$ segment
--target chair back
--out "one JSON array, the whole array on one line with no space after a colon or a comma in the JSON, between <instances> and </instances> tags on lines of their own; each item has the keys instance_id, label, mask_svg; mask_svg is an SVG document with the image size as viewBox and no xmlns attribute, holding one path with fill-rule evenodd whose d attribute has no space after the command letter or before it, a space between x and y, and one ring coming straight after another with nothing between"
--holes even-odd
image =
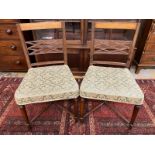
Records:
<instances>
[{"instance_id":1,"label":"chair back","mask_svg":"<svg viewBox=\"0 0 155 155\"><path fill-rule=\"evenodd\" d=\"M104 21L95 21L97 22L92 22L92 31L91 42L90 61L90 65L104 65L108 66L125 67L129 68L134 57L135 51L135 46L140 26L140 22L130 22L118 22L114 21L110 22ZM108 29L113 30L111 29L122 30L132 30L134 31L134 35L132 40L114 40L100 39L96 39L95 36L95 31L98 29ZM104 60L98 59L104 56L113 58L112 57L117 55L126 56L127 58L128 59L124 62L118 61Z\"/></svg>"},{"instance_id":2,"label":"chair back","mask_svg":"<svg viewBox=\"0 0 155 155\"><path fill-rule=\"evenodd\" d=\"M19 35L23 48L27 63L28 67L28 68L35 67L52 65L65 64L67 64L67 54L66 43L65 24L64 22L52 21L48 21L50 22L45 22L29 23L25 23L17 24L17 28ZM53 30L59 29L62 30L62 39L57 39L51 38L53 39L48 39L28 41L25 40L23 32L25 31L42 30ZM50 55L50 54L54 56L54 54L63 54L63 58L62 60L46 61L32 61L32 57L34 57L36 58L37 56Z\"/></svg>"}]
</instances>

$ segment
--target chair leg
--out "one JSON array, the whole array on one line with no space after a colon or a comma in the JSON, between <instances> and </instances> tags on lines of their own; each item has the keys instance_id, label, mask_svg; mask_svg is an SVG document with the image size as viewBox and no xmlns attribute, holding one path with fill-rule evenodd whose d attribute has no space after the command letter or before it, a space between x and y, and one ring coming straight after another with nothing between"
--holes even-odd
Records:
<instances>
[{"instance_id":1,"label":"chair leg","mask_svg":"<svg viewBox=\"0 0 155 155\"><path fill-rule=\"evenodd\" d=\"M141 105L135 105L133 111L133 112L130 123L129 124L129 129L132 129L134 123L140 108L141 108Z\"/></svg>"},{"instance_id":2,"label":"chair leg","mask_svg":"<svg viewBox=\"0 0 155 155\"><path fill-rule=\"evenodd\" d=\"M20 109L24 117L27 124L28 124L28 128L31 129L31 125L29 121L28 116L26 110L25 105L21 105L23 106L20 106Z\"/></svg>"},{"instance_id":3,"label":"chair leg","mask_svg":"<svg viewBox=\"0 0 155 155\"><path fill-rule=\"evenodd\" d=\"M82 98L81 97L80 106L80 120L83 121L84 109L84 104L85 100Z\"/></svg>"},{"instance_id":4,"label":"chair leg","mask_svg":"<svg viewBox=\"0 0 155 155\"><path fill-rule=\"evenodd\" d=\"M78 115L78 98L76 99L74 99L74 111L76 122L79 116Z\"/></svg>"},{"instance_id":5,"label":"chair leg","mask_svg":"<svg viewBox=\"0 0 155 155\"><path fill-rule=\"evenodd\" d=\"M140 71L141 69L142 68L137 66L135 72L137 75Z\"/></svg>"}]
</instances>

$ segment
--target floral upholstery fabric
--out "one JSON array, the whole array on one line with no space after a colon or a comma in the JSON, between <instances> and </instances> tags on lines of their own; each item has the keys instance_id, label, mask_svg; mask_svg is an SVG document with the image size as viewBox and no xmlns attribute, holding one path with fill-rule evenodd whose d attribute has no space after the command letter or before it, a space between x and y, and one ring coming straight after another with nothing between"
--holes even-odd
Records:
<instances>
[{"instance_id":1,"label":"floral upholstery fabric","mask_svg":"<svg viewBox=\"0 0 155 155\"><path fill-rule=\"evenodd\" d=\"M141 90L130 72L127 68L120 68L104 67L94 66L90 66L82 82L80 89L80 96L84 98L88 98L93 99L111 101L120 102L138 105L141 105L143 102L144 96Z\"/></svg>"},{"instance_id":2,"label":"floral upholstery fabric","mask_svg":"<svg viewBox=\"0 0 155 155\"><path fill-rule=\"evenodd\" d=\"M70 70L68 66L66 65L58 65L56 66L41 67L35 68L30 68L24 78L22 82L18 88L15 93L15 99L18 105L23 105L33 103L43 102L60 100L71 99L77 98L79 95L79 87Z\"/></svg>"}]
</instances>

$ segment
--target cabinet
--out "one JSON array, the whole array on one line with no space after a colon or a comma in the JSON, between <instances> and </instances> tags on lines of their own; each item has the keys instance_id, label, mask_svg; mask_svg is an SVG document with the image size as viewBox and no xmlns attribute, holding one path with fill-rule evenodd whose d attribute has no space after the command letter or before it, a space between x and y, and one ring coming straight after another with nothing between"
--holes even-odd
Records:
<instances>
[{"instance_id":1,"label":"cabinet","mask_svg":"<svg viewBox=\"0 0 155 155\"><path fill-rule=\"evenodd\" d=\"M136 69L136 73L138 73L139 72L141 68L146 68L155 67L155 21L153 20L143 20L142 23L143 23L140 31L137 43L137 52L135 56L135 60L137 68Z\"/></svg>"},{"instance_id":2,"label":"cabinet","mask_svg":"<svg viewBox=\"0 0 155 155\"><path fill-rule=\"evenodd\" d=\"M20 22L20 20L12 19L8 19L4 20L0 20L0 71L23 71L27 70L27 67L25 59L22 48L21 43L19 39L18 33L16 28L16 24Z\"/></svg>"}]
</instances>

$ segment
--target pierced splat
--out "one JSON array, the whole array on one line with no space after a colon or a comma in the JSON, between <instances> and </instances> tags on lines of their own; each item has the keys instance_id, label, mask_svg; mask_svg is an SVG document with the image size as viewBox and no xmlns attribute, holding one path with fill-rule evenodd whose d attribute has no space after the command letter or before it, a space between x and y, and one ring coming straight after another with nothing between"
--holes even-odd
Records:
<instances>
[{"instance_id":1,"label":"pierced splat","mask_svg":"<svg viewBox=\"0 0 155 155\"><path fill-rule=\"evenodd\" d=\"M28 51L29 53L27 54L32 55L48 54L51 53L51 54L54 53L63 53L63 48L62 50L63 45L63 41L64 40L60 39L55 40L57 39L52 40L53 39L49 40L42 40L28 41L26 42Z\"/></svg>"},{"instance_id":2,"label":"pierced splat","mask_svg":"<svg viewBox=\"0 0 155 155\"><path fill-rule=\"evenodd\" d=\"M94 55L97 54L119 54L128 55L130 51L129 49L130 49L132 42L130 41L113 40L105 40L95 39L94 48Z\"/></svg>"}]
</instances>

